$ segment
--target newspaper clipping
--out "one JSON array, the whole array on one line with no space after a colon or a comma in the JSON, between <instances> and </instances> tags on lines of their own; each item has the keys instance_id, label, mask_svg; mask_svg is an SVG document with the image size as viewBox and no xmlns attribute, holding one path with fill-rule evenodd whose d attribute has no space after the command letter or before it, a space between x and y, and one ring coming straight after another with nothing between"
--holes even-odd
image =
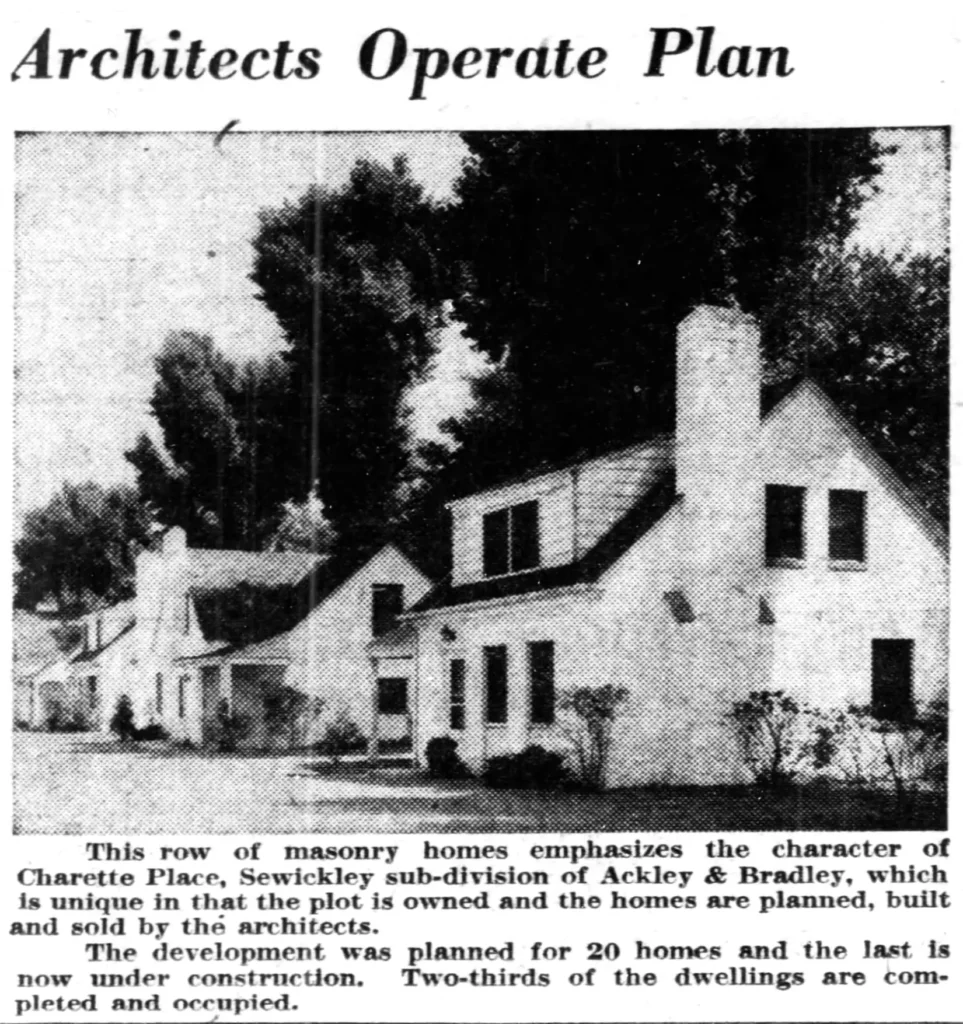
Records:
<instances>
[{"instance_id":1,"label":"newspaper clipping","mask_svg":"<svg viewBox=\"0 0 963 1024\"><path fill-rule=\"evenodd\" d=\"M10 662L0 1020L12 1022L375 1021L959 1021L958 764L948 753L955 603L951 601L951 154L956 138L960 21L949 5L926 0L899 14L861 4L511 5L369 4L346 8L41 3L19 6L5 45L7 80L8 518L11 629L2 632Z\"/></svg>"}]
</instances>

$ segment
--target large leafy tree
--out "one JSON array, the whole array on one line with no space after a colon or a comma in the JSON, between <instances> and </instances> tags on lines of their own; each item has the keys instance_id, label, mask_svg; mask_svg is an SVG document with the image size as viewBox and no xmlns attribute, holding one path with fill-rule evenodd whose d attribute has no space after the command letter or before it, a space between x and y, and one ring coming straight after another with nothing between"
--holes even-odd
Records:
<instances>
[{"instance_id":1,"label":"large leafy tree","mask_svg":"<svg viewBox=\"0 0 963 1024\"><path fill-rule=\"evenodd\" d=\"M342 550L369 544L398 522L401 495L411 468L411 440L406 395L411 385L425 374L432 362L447 283L437 241L441 212L412 177L406 161L398 157L390 167L360 160L343 188L311 188L296 202L263 212L254 245L255 263L252 278L260 288L260 298L279 320L288 344L282 355L287 370L290 401L279 425L285 441L282 471L289 498L316 493Z\"/></svg>"},{"instance_id":2,"label":"large leafy tree","mask_svg":"<svg viewBox=\"0 0 963 1024\"><path fill-rule=\"evenodd\" d=\"M281 433L287 412L287 370L277 358L237 365L221 354L210 337L185 331L169 335L155 361L157 375L150 406L164 442L159 446L145 432L125 456L137 471L139 491L165 525L181 525L194 545L257 550L269 538L284 516L283 503L288 496L282 462L285 440Z\"/></svg>"},{"instance_id":3,"label":"large leafy tree","mask_svg":"<svg viewBox=\"0 0 963 1024\"><path fill-rule=\"evenodd\" d=\"M949 264L945 253L889 256L883 253L846 249L838 246L826 248L798 267L762 313L769 378L774 381L808 373L824 385L845 413L918 494L938 520L948 519L949 427Z\"/></svg>"},{"instance_id":4,"label":"large leafy tree","mask_svg":"<svg viewBox=\"0 0 963 1024\"><path fill-rule=\"evenodd\" d=\"M15 601L18 607L33 608L46 601L54 601L61 614L85 611L99 602L112 602L132 595L135 549L149 540L152 518L133 488L125 486L106 487L90 482L81 484L65 483L46 504L27 513L24 519L21 535L14 545L14 553L18 568L15 579Z\"/></svg>"},{"instance_id":5,"label":"large leafy tree","mask_svg":"<svg viewBox=\"0 0 963 1024\"><path fill-rule=\"evenodd\" d=\"M736 303L749 312L760 311L820 240L845 238L879 167L880 150L869 131L747 131L466 133L472 155L456 188L458 202L451 215L449 245L465 277L454 310L481 351L499 362L502 384L483 383L483 402L460 428L461 466L477 483L516 465L569 455L578 449L628 440L673 422L674 326L697 302ZM515 403L507 416L496 390Z\"/></svg>"}]
</instances>

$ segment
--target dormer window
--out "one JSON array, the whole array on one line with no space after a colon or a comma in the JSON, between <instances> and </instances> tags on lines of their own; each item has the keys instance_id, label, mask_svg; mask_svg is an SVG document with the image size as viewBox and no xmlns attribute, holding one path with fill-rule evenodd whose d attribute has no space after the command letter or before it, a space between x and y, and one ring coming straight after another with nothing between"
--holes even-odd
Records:
<instances>
[{"instance_id":1,"label":"dormer window","mask_svg":"<svg viewBox=\"0 0 963 1024\"><path fill-rule=\"evenodd\" d=\"M486 514L483 520L483 566L485 576L498 576L537 568L540 563L538 501L530 501Z\"/></svg>"},{"instance_id":2,"label":"dormer window","mask_svg":"<svg viewBox=\"0 0 963 1024\"><path fill-rule=\"evenodd\" d=\"M866 491L835 489L829 491L829 559L834 562L858 565L866 561Z\"/></svg>"},{"instance_id":3,"label":"dormer window","mask_svg":"<svg viewBox=\"0 0 963 1024\"><path fill-rule=\"evenodd\" d=\"M766 506L765 537L765 555L767 564L771 566L789 566L801 563L805 556L804 530L805 518L805 488L781 485L767 485L765 490Z\"/></svg>"}]
</instances>

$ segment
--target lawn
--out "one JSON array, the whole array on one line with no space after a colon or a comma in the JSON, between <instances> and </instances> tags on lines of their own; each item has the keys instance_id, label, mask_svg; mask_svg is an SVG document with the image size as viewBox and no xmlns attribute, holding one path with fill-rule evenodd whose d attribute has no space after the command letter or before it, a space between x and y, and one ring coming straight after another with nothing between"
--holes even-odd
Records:
<instances>
[{"instance_id":1,"label":"lawn","mask_svg":"<svg viewBox=\"0 0 963 1024\"><path fill-rule=\"evenodd\" d=\"M122 746L108 736L18 733L14 737L14 830L19 833L91 834L346 833L694 831L942 829L946 827L945 797L930 793L918 796L912 819L897 816L892 795L822 787L800 787L778 795L750 787L675 787L620 790L596 795L485 790L474 782L433 782L405 767L387 765L373 770L357 761L334 765L307 754L234 755L179 751L161 743Z\"/></svg>"}]
</instances>

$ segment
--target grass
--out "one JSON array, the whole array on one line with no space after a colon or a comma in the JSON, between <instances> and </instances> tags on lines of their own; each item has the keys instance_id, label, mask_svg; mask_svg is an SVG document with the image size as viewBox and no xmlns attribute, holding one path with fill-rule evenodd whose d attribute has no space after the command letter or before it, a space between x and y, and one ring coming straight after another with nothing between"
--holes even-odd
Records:
<instances>
[{"instance_id":1,"label":"grass","mask_svg":"<svg viewBox=\"0 0 963 1024\"><path fill-rule=\"evenodd\" d=\"M779 792L736 786L637 788L597 794L526 792L482 789L477 782L439 782L428 780L395 762L372 769L359 760L335 765L306 754L233 755L174 750L168 744L122 744L101 735L14 734L14 829L21 833L89 834L348 833L590 832L946 829L945 795L919 793L910 814L899 814L891 793L821 786L799 787Z\"/></svg>"}]
</instances>

